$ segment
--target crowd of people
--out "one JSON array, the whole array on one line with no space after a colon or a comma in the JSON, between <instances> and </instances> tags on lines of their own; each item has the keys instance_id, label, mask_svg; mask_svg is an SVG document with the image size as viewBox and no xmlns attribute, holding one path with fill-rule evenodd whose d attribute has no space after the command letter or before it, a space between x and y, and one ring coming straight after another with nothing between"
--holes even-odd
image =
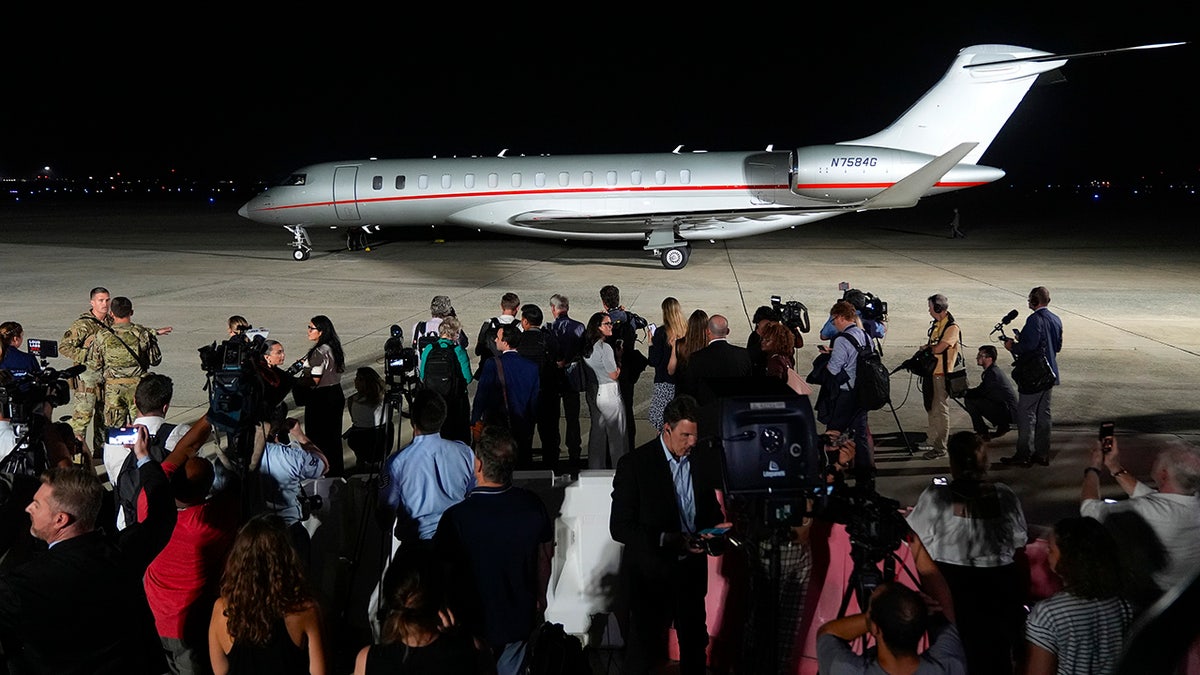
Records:
<instances>
[{"instance_id":1,"label":"crowd of people","mask_svg":"<svg viewBox=\"0 0 1200 675\"><path fill-rule=\"evenodd\" d=\"M389 453L386 379L371 366L353 370L353 391L346 393L347 359L332 319L317 314L307 323L308 350L290 366L282 343L258 339L244 316L229 317L227 346L253 345L254 373L263 383L259 405L240 427L212 412L184 424L166 422L173 392L171 378L152 369L162 362L157 338L172 331L133 323L133 301L93 288L88 309L66 329L59 352L76 363L69 424L51 424L50 404L39 402L36 444L45 465L21 470L6 458L20 451L13 423L0 410L0 492L6 497L0 572L0 649L12 672L249 673L356 672L519 673L545 609L554 543L553 517L539 496L512 483L516 469L543 467L574 474L588 469L614 469L610 537L623 545L625 672L648 673L667 660L668 628L677 631L680 673L704 673L709 633L705 615L706 557L742 548L750 560L754 599L774 605L768 624L752 610L737 672L798 672L798 642L812 567L812 512L796 513L771 528L753 525L739 500L717 500L722 484L700 430L730 381L745 380L810 398L832 485L874 490L876 457L867 412L855 394L861 353L879 349L887 324L864 314L866 295L852 290L832 305L812 369L797 366L803 335L773 306L758 307L745 347L733 343L728 317L664 298L655 324L628 310L611 284L599 290L599 310L577 322L565 294L549 297L550 321L540 306L506 292L471 344L448 296L437 295L410 335L417 386L407 402L412 441ZM1182 445L1161 452L1145 485L1122 467L1118 439L1098 440L1083 478L1079 516L1057 522L1048 535L1048 565L1058 575L1057 593L1030 604L1027 547L1033 541L1016 491L988 476L988 442L1017 427L1017 451L1004 464L1050 464L1050 391L1058 382L1062 328L1043 286L1029 292L1030 315L1022 330L1002 344L1020 360L1046 362L1041 382L1008 379L991 344L979 347L980 385L960 391L951 379L965 368L961 334L943 294L928 296L927 370L919 372L929 421L925 459L948 458L951 480L928 487L904 514L924 596L895 581L874 589L861 612L821 626L817 646L821 672L909 671L990 673L1113 672L1135 619L1165 595L1189 583L1200 556L1200 452ZM328 616L311 584L307 480L347 476L343 440L360 471L378 472L377 519L392 534L389 561L370 602L374 642L342 665L331 652ZM22 350L23 329L11 320L0 325L0 374L7 382L40 368L37 358ZM648 419L656 437L636 443L633 388L648 368L654 377ZM950 399L960 397L974 429L951 433ZM1099 483L1107 474L1129 497L1113 504L1100 498ZM66 646L59 638L65 625L83 626ZM764 652L762 627L782 637ZM590 414L586 437L580 419L581 395ZM876 642L869 653L852 647L859 638ZM578 386L567 372L576 362L583 370ZM109 435L122 427L134 430L128 439Z\"/></svg>"}]
</instances>

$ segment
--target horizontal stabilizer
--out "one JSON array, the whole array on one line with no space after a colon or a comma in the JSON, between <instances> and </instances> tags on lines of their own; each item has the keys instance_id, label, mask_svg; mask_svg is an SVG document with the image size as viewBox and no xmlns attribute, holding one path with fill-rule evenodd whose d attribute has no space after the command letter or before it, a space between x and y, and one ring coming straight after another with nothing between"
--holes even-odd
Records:
<instances>
[{"instance_id":1,"label":"horizontal stabilizer","mask_svg":"<svg viewBox=\"0 0 1200 675\"><path fill-rule=\"evenodd\" d=\"M1048 62L1107 55L1115 53L1163 48L1184 45L1188 42L1173 42L1121 48L1066 54L1050 54L1018 58L1009 58L998 60L966 64L964 68L969 69L1004 64L1023 62Z\"/></svg>"},{"instance_id":2,"label":"horizontal stabilizer","mask_svg":"<svg viewBox=\"0 0 1200 675\"><path fill-rule=\"evenodd\" d=\"M902 208L914 206L942 177L957 165L960 161L979 144L972 142L960 144L948 152L938 157L884 191L866 201L862 208L869 209Z\"/></svg>"}]
</instances>

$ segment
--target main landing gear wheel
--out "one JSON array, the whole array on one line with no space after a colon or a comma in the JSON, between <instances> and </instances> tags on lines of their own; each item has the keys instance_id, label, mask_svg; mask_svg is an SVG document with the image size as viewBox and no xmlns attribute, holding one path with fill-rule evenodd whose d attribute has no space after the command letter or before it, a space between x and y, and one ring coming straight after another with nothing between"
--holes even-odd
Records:
<instances>
[{"instance_id":1,"label":"main landing gear wheel","mask_svg":"<svg viewBox=\"0 0 1200 675\"><path fill-rule=\"evenodd\" d=\"M690 246L681 246L664 250L661 256L661 262L664 268L671 270L682 269L687 263L690 257Z\"/></svg>"}]
</instances>

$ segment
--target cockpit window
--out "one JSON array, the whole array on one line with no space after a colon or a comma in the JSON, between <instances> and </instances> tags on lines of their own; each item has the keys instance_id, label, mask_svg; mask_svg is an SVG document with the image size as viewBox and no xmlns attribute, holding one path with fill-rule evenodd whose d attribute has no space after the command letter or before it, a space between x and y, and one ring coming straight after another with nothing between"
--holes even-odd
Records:
<instances>
[{"instance_id":1,"label":"cockpit window","mask_svg":"<svg viewBox=\"0 0 1200 675\"><path fill-rule=\"evenodd\" d=\"M283 181L280 185L287 186L302 186L306 184L306 174L292 174Z\"/></svg>"}]
</instances>

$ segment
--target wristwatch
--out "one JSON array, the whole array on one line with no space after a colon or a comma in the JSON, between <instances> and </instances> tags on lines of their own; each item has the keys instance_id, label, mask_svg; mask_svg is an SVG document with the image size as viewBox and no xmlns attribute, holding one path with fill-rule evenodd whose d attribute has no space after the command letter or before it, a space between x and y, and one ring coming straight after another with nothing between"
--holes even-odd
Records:
<instances>
[{"instance_id":1,"label":"wristwatch","mask_svg":"<svg viewBox=\"0 0 1200 675\"><path fill-rule=\"evenodd\" d=\"M1101 471L1098 467L1088 466L1083 469L1084 476L1086 476L1088 472L1092 472L1096 473L1099 478L1101 475Z\"/></svg>"}]
</instances>

